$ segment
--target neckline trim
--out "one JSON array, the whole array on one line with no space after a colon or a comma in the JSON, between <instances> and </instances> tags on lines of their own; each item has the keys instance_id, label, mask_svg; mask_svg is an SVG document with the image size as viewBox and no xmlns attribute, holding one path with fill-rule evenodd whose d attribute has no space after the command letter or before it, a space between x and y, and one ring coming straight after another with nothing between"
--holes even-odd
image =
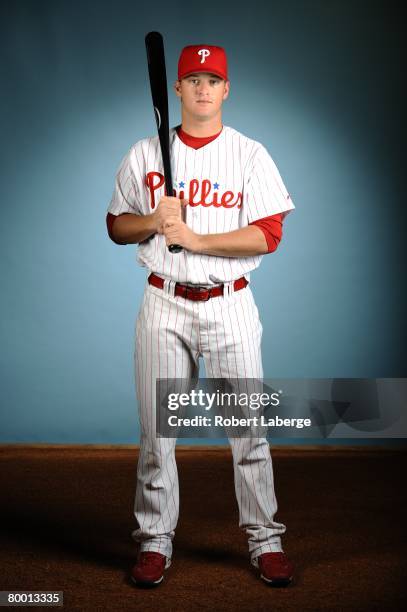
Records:
<instances>
[{"instance_id":1,"label":"neckline trim","mask_svg":"<svg viewBox=\"0 0 407 612\"><path fill-rule=\"evenodd\" d=\"M175 135L175 137L181 145L189 149L191 149L195 151L201 151L210 147L215 143L219 142L219 140L223 138L227 127L228 126L222 125L222 129L219 133L217 137L212 140L208 143L204 145L197 149L186 144L181 140L179 136L175 127L173 128L172 129Z\"/></svg>"}]
</instances>

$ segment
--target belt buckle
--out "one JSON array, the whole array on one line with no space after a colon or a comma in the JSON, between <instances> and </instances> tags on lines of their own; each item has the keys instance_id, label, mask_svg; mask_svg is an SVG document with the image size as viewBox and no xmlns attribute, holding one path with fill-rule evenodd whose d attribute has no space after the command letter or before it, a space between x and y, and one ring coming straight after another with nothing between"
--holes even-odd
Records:
<instances>
[{"instance_id":1,"label":"belt buckle","mask_svg":"<svg viewBox=\"0 0 407 612\"><path fill-rule=\"evenodd\" d=\"M210 297L210 288L208 288L200 286L195 286L197 287L189 288L188 286L187 293L187 298L188 296L188 291L197 292L201 294L201 296L196 300L199 301L208 301ZM206 293L206 296L202 295Z\"/></svg>"}]
</instances>

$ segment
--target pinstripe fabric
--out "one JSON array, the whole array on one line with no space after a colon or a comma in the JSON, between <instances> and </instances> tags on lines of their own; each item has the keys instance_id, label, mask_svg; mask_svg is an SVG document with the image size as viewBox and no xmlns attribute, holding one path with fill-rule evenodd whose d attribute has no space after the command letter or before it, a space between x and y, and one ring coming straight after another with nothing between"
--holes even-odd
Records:
<instances>
[{"instance_id":1,"label":"pinstripe fabric","mask_svg":"<svg viewBox=\"0 0 407 612\"><path fill-rule=\"evenodd\" d=\"M236 292L231 291L231 282L224 296L211 299L207 302L194 302L174 295L172 282L165 284L165 291L146 284L143 300L136 322L135 371L141 428L140 453L137 471L137 484L134 511L139 526L131 535L141 545L141 549L157 551L171 558L172 545L179 514L179 487L175 456L175 439L155 437L156 412L155 389L157 378L182 378L196 380L199 371L198 362L199 356L203 356L207 378L263 378L260 344L262 331L257 308L250 287ZM239 509L239 525L247 534L250 555L252 559L265 552L282 550L280 537L286 530L284 525L274 521L277 505L274 487L272 460L266 438L230 438L233 459L236 497Z\"/></svg>"},{"instance_id":2,"label":"pinstripe fabric","mask_svg":"<svg viewBox=\"0 0 407 612\"><path fill-rule=\"evenodd\" d=\"M275 164L264 146L228 126L224 126L218 138L196 150L182 142L174 129L170 130L171 163L173 171L174 188L177 196L189 200L185 211L185 221L192 230L200 234L229 232L246 226L253 221L279 213L286 215L295 208ZM233 257L217 257L184 251L179 254L169 253L164 235L156 234L138 246L137 260L141 265L165 278L187 283L211 285L236 279L243 275L250 279L250 272L259 266L263 256ZM118 215L125 212L144 215L152 213L164 193L163 169L158 137L142 139L132 147L123 159L117 172L114 192L108 210L111 214Z\"/></svg>"}]
</instances>

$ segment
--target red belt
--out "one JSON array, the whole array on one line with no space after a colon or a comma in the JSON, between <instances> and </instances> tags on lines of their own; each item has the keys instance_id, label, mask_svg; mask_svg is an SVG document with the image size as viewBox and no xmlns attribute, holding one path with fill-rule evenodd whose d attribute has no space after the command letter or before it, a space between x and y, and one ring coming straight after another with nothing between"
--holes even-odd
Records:
<instances>
[{"instance_id":1,"label":"red belt","mask_svg":"<svg viewBox=\"0 0 407 612\"><path fill-rule=\"evenodd\" d=\"M175 295L188 299L196 301L207 301L211 298L223 295L224 291L224 285L222 284L209 288L197 286L192 286L179 283L175 283ZM164 287L164 279L152 273L148 277L149 284L161 289ZM245 277L242 277L234 281L234 291L237 291L246 287L249 283Z\"/></svg>"}]
</instances>

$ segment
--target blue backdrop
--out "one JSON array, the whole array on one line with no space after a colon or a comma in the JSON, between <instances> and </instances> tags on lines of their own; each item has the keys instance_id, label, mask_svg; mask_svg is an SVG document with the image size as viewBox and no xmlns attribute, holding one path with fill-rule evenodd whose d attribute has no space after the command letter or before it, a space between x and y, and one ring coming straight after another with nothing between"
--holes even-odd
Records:
<instances>
[{"instance_id":1,"label":"blue backdrop","mask_svg":"<svg viewBox=\"0 0 407 612\"><path fill-rule=\"evenodd\" d=\"M1 30L2 93L1 216L1 442L138 443L138 421L133 378L134 325L147 273L136 264L135 246L117 247L106 237L105 216L119 162L130 146L141 138L156 133L147 77L144 36L150 30L160 30L165 38L169 83L174 83L179 50L187 43L223 44L229 56L231 93L224 107L224 123L263 143L276 162L297 209L287 218L283 240L277 252L265 257L259 270L252 274L252 288L262 317L264 370L267 377L405 377L405 348L400 342L405 301L402 270L401 140L399 136L402 115L401 21L394 4L392 12L380 2L307 1L261 2L149 3L94 1L2 1ZM179 123L179 101L170 93L171 125Z\"/></svg>"}]
</instances>

